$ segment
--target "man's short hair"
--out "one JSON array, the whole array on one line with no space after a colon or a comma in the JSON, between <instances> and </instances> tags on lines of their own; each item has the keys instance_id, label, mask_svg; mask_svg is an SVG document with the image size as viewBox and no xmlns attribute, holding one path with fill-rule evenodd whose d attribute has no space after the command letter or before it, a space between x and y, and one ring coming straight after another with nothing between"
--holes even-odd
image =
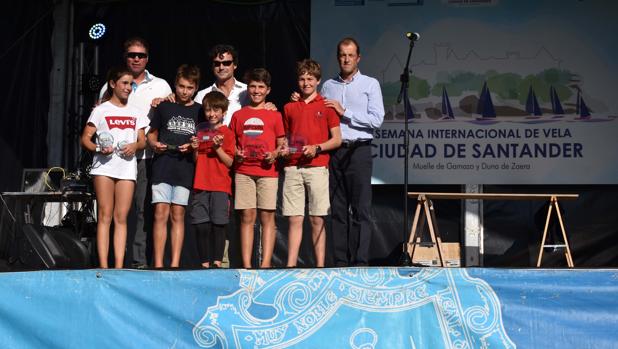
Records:
<instances>
[{"instance_id":1,"label":"man's short hair","mask_svg":"<svg viewBox=\"0 0 618 349\"><path fill-rule=\"evenodd\" d=\"M182 64L177 70L176 79L175 77L175 82L178 83L179 79L183 78L194 83L197 88L199 86L200 76L200 70L197 66L185 64Z\"/></svg>"},{"instance_id":2,"label":"man's short hair","mask_svg":"<svg viewBox=\"0 0 618 349\"><path fill-rule=\"evenodd\" d=\"M214 59L226 53L229 53L232 57L235 65L238 65L238 54L236 50L233 46L225 44L218 44L211 48L209 54L211 61L214 61Z\"/></svg>"},{"instance_id":3,"label":"man's short hair","mask_svg":"<svg viewBox=\"0 0 618 349\"><path fill-rule=\"evenodd\" d=\"M124 53L128 52L129 47L134 46L141 46L145 48L147 54L148 52L149 54L149 46L148 42L144 39L136 36L137 37L132 37L126 40L123 45L124 49Z\"/></svg>"},{"instance_id":4,"label":"man's short hair","mask_svg":"<svg viewBox=\"0 0 618 349\"><path fill-rule=\"evenodd\" d=\"M337 54L339 54L340 47L343 45L348 45L352 44L355 45L357 55L360 55L360 47L358 43L354 38L350 37L345 37L347 38L343 38L337 45Z\"/></svg>"},{"instance_id":5,"label":"man's short hair","mask_svg":"<svg viewBox=\"0 0 618 349\"><path fill-rule=\"evenodd\" d=\"M303 76L301 75L306 74L313 76L319 81L321 77L321 68L320 64L316 61L311 59L305 59L297 63L296 74L297 72L297 77Z\"/></svg>"},{"instance_id":6,"label":"man's short hair","mask_svg":"<svg viewBox=\"0 0 618 349\"><path fill-rule=\"evenodd\" d=\"M263 68L254 68L246 73L245 76L245 80L248 85L251 82L262 82L268 87L272 86L271 85L271 76L269 72L265 69Z\"/></svg>"},{"instance_id":7,"label":"man's short hair","mask_svg":"<svg viewBox=\"0 0 618 349\"><path fill-rule=\"evenodd\" d=\"M205 95L202 101L202 105L205 107L208 106L213 109L220 108L224 113L228 110L229 102L227 98L222 92L218 91L211 91Z\"/></svg>"}]
</instances>

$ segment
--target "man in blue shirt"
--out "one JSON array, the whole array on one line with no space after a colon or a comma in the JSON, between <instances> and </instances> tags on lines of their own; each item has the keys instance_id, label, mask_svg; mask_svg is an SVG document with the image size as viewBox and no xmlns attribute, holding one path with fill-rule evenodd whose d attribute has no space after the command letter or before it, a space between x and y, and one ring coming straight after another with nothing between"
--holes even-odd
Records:
<instances>
[{"instance_id":1,"label":"man in blue shirt","mask_svg":"<svg viewBox=\"0 0 618 349\"><path fill-rule=\"evenodd\" d=\"M339 267L368 265L372 228L371 212L372 190L371 184L372 168L372 147L373 131L381 126L384 116L384 107L379 82L373 78L360 73L358 66L361 57L359 45L355 39L347 37L341 40L337 46L337 57L340 69L339 76L326 81L323 86L321 92L324 97L326 106L334 108L340 118L342 139L342 145L331 154L330 167L330 185L333 249L334 264Z\"/></svg>"}]
</instances>

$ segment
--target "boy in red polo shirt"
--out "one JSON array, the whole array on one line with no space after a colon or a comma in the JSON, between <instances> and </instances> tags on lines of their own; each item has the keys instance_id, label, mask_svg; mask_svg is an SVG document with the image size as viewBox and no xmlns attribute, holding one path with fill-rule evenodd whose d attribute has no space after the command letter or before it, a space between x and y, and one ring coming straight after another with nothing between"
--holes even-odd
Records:
<instances>
[{"instance_id":1,"label":"boy in red polo shirt","mask_svg":"<svg viewBox=\"0 0 618 349\"><path fill-rule=\"evenodd\" d=\"M196 165L194 183L194 193L191 214L191 222L195 228L198 251L203 268L217 268L221 267L225 246L225 227L229 222L229 213L231 190L231 180L230 169L233 163L236 144L234 133L222 123L229 104L227 97L219 91L213 91L206 94L202 101L204 115L209 127L205 131L198 128L197 137L193 138L192 146L194 150Z\"/></svg>"},{"instance_id":2,"label":"boy in red polo shirt","mask_svg":"<svg viewBox=\"0 0 618 349\"><path fill-rule=\"evenodd\" d=\"M229 126L236 135L237 146L235 170L235 209L239 210L241 219L240 226L241 254L244 268L251 268L254 236L254 226L258 211L262 230L262 257L261 268L270 268L275 242L275 214L278 185L278 171L275 165L275 161L285 143L285 133L283 127L282 118L279 112L265 109L266 97L270 91L271 77L267 70L259 68L250 71L247 78L248 92L250 104L234 113Z\"/></svg>"},{"instance_id":3,"label":"boy in red polo shirt","mask_svg":"<svg viewBox=\"0 0 618 349\"><path fill-rule=\"evenodd\" d=\"M284 105L284 126L289 142L286 152L288 159L285 169L285 176L283 192L283 215L289 217L288 245L288 267L296 266L301 241L306 197L312 230L312 238L317 267L324 267L326 235L324 219L330 209L329 192L328 151L338 148L341 143L340 121L334 109L325 106L323 97L317 92L317 87L320 82L321 74L321 67L315 60L305 59L297 64L298 85L300 92L300 100Z\"/></svg>"}]
</instances>

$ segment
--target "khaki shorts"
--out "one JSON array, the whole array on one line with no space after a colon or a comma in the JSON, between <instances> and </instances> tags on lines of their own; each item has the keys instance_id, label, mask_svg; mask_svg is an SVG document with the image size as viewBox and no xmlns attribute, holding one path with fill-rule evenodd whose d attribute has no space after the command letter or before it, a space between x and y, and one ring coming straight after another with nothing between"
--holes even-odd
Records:
<instances>
[{"instance_id":1,"label":"khaki shorts","mask_svg":"<svg viewBox=\"0 0 618 349\"><path fill-rule=\"evenodd\" d=\"M308 201L308 214L311 216L324 216L328 215L330 207L329 194L329 172L327 167L303 167L289 166L284 168L285 176L283 187L283 216L304 216L305 210L305 202Z\"/></svg>"},{"instance_id":2,"label":"khaki shorts","mask_svg":"<svg viewBox=\"0 0 618 349\"><path fill-rule=\"evenodd\" d=\"M256 208L268 210L275 210L277 201L278 179L277 177L268 177L250 176L238 173L235 173L235 209L247 209Z\"/></svg>"}]
</instances>

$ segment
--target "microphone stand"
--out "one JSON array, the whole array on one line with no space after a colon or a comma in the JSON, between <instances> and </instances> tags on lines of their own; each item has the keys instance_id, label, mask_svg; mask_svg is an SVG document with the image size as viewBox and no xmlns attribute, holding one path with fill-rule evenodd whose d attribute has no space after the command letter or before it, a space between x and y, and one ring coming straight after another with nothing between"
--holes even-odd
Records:
<instances>
[{"instance_id":1,"label":"microphone stand","mask_svg":"<svg viewBox=\"0 0 618 349\"><path fill-rule=\"evenodd\" d=\"M399 261L399 266L411 266L412 262L411 257L407 251L408 243L408 193L408 185L409 141L408 128L409 130L409 118L412 113L412 108L410 104L408 93L409 85L409 74L410 76L409 65L411 56L415 41L410 39L409 49L405 66L403 72L400 76L401 87L399 95L397 100L397 104L401 103L403 99L405 120L404 145L404 210L402 252Z\"/></svg>"}]
</instances>

